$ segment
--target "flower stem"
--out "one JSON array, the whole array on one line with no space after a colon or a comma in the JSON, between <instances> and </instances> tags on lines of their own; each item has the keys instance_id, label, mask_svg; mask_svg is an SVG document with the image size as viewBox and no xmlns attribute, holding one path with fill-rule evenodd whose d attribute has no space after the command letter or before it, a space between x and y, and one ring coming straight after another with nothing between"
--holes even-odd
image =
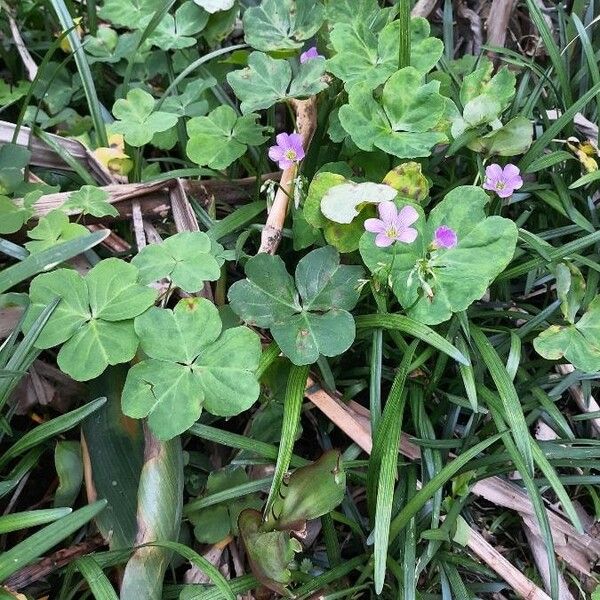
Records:
<instances>
[{"instance_id":1,"label":"flower stem","mask_svg":"<svg viewBox=\"0 0 600 600\"><path fill-rule=\"evenodd\" d=\"M399 70L410 65L411 45L410 47L411 29L410 0L398 0L399 16L399 21L400 25L399 30Z\"/></svg>"}]
</instances>

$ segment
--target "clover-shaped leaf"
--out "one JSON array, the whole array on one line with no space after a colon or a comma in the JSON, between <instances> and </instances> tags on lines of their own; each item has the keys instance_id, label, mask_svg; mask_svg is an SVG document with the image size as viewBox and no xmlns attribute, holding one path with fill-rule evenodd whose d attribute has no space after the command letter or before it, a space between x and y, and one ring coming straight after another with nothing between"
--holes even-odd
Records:
<instances>
[{"instance_id":1,"label":"clover-shaped leaf","mask_svg":"<svg viewBox=\"0 0 600 600\"><path fill-rule=\"evenodd\" d=\"M400 21L394 21L386 25L378 34L367 21L356 19L351 22L342 22L335 25L331 33L331 42L336 54L327 61L327 69L344 82L346 89L350 90L355 85L359 83L367 90L372 90L387 81L398 69L399 42L400 36ZM443 53L443 43L439 40L429 36L430 26L426 19L420 17L411 19L411 66L423 75L431 70Z\"/></svg>"},{"instance_id":2,"label":"clover-shaped leaf","mask_svg":"<svg viewBox=\"0 0 600 600\"><path fill-rule=\"evenodd\" d=\"M533 138L533 125L531 121L523 116L517 116L512 119L505 125L473 140L468 145L470 150L490 156L495 155L507 157L525 153L531 145Z\"/></svg>"},{"instance_id":3,"label":"clover-shaped leaf","mask_svg":"<svg viewBox=\"0 0 600 600\"><path fill-rule=\"evenodd\" d=\"M26 330L31 327L50 299L58 297L60 302L35 342L36 348L45 349L63 344L58 354L58 366L75 380L86 381L99 376L107 366L129 361L134 357L138 344L132 320L155 302L156 292L137 283L138 271L136 267L116 258L100 261L84 278L73 270L63 269L39 275L32 281L30 289L31 309L28 313L24 326Z\"/></svg>"},{"instance_id":4,"label":"clover-shaped leaf","mask_svg":"<svg viewBox=\"0 0 600 600\"><path fill-rule=\"evenodd\" d=\"M314 363L320 355L335 356L345 352L353 342L355 335L354 319L349 312L359 300L358 283L363 274L362 267L341 265L338 251L329 246L312 251L298 262L294 279L289 275L281 258L261 253L246 263L246 279L233 284L229 291L230 306L245 321L261 327L268 327L283 353L295 364L300 365Z\"/></svg>"},{"instance_id":5,"label":"clover-shaped leaf","mask_svg":"<svg viewBox=\"0 0 600 600\"><path fill-rule=\"evenodd\" d=\"M7 234L14 233L20 230L23 226L33 215L34 211L32 207L39 198L39 194L33 193L27 194L22 205L18 205L12 200L5 196L0 196L0 234Z\"/></svg>"},{"instance_id":6,"label":"clover-shaped leaf","mask_svg":"<svg viewBox=\"0 0 600 600\"><path fill-rule=\"evenodd\" d=\"M158 438L166 440L184 432L198 419L203 406L212 414L220 416L233 416L249 408L259 397L259 385L254 373L260 360L261 350L259 337L247 327L233 327L221 333L222 325L217 308L208 300L201 298L189 298L180 301L173 310L154 307L135 319L135 331L139 337L142 350L148 357L129 371L123 391L122 406L124 414L134 418L148 418L148 424Z\"/></svg>"},{"instance_id":7,"label":"clover-shaped leaf","mask_svg":"<svg viewBox=\"0 0 600 600\"><path fill-rule=\"evenodd\" d=\"M32 253L43 251L59 243L67 241L88 234L87 228L82 225L75 223L71 223L66 213L59 209L50 212L39 220L38 225L31 229L27 234L31 241L25 243L25 247Z\"/></svg>"},{"instance_id":8,"label":"clover-shaped leaf","mask_svg":"<svg viewBox=\"0 0 600 600\"><path fill-rule=\"evenodd\" d=\"M262 52L252 52L248 58L248 64L246 68L228 73L227 80L240 100L242 113L250 113L256 110L269 108L274 104L292 98L301 98L310 96L318 93L328 86L323 79L325 63L323 58L312 59L300 65L292 81L292 68L287 60L274 59Z\"/></svg>"},{"instance_id":9,"label":"clover-shaped leaf","mask_svg":"<svg viewBox=\"0 0 600 600\"><path fill-rule=\"evenodd\" d=\"M427 179L423 174L421 164L411 161L399 165L390 171L389 171L382 182L398 191L401 197L417 202L425 200L429 194L430 185Z\"/></svg>"},{"instance_id":10,"label":"clover-shaped leaf","mask_svg":"<svg viewBox=\"0 0 600 600\"><path fill-rule=\"evenodd\" d=\"M139 270L139 281L143 284L148 284L168 277L174 285L189 293L196 292L202 289L205 281L214 281L218 279L223 261L218 255L224 248L215 242L215 247L206 233L202 232L180 232L170 237L161 243L148 245L144 248L133 258L132 262Z\"/></svg>"},{"instance_id":11,"label":"clover-shaped leaf","mask_svg":"<svg viewBox=\"0 0 600 600\"><path fill-rule=\"evenodd\" d=\"M162 108L164 111L173 113L180 117L192 117L205 115L208 111L208 101L202 97L205 91L216 85L216 79L212 77L208 77L204 79L200 78L195 79L187 84L183 92L176 96L168 96L163 103Z\"/></svg>"},{"instance_id":12,"label":"clover-shaped leaf","mask_svg":"<svg viewBox=\"0 0 600 600\"><path fill-rule=\"evenodd\" d=\"M191 160L202 166L206 165L214 169L220 170L226 168L246 152L248 145L260 145L267 139L266 135L267 129L256 122L259 115L255 113L248 114L238 117L234 109L228 106L220 106L213 110L209 115L193 118L188 121L187 130L190 137L187 146L187 153Z\"/></svg>"},{"instance_id":13,"label":"clover-shaped leaf","mask_svg":"<svg viewBox=\"0 0 600 600\"><path fill-rule=\"evenodd\" d=\"M195 45L197 40L193 36L202 31L208 22L209 14L190 0L187 0L176 10L175 15L166 14L147 41L165 51L185 48Z\"/></svg>"},{"instance_id":14,"label":"clover-shaped leaf","mask_svg":"<svg viewBox=\"0 0 600 600\"><path fill-rule=\"evenodd\" d=\"M62 207L67 210L76 210L85 215L91 215L97 217L111 216L116 217L119 213L108 201L109 196L106 191L94 186L88 185L84 185L77 191L71 193L68 199Z\"/></svg>"},{"instance_id":15,"label":"clover-shaped leaf","mask_svg":"<svg viewBox=\"0 0 600 600\"><path fill-rule=\"evenodd\" d=\"M320 2L313 0L263 0L259 6L249 8L244 12L243 23L246 42L255 49L267 52L300 48L304 41L312 37L320 27L324 19L324 8Z\"/></svg>"},{"instance_id":16,"label":"clover-shaped leaf","mask_svg":"<svg viewBox=\"0 0 600 600\"><path fill-rule=\"evenodd\" d=\"M564 326L558 325L552 325L534 339L534 348L541 356L549 360L558 360L564 358L577 368L585 372L592 373L600 371L600 295L594 298L581 318L577 323Z\"/></svg>"},{"instance_id":17,"label":"clover-shaped leaf","mask_svg":"<svg viewBox=\"0 0 600 600\"><path fill-rule=\"evenodd\" d=\"M144 29L152 18L154 13L161 8L163 4L163 0L106 0L98 13L101 18L114 24L132 29Z\"/></svg>"},{"instance_id":18,"label":"clover-shaped leaf","mask_svg":"<svg viewBox=\"0 0 600 600\"><path fill-rule=\"evenodd\" d=\"M149 143L152 139L154 134L165 131L176 125L178 116L167 112L155 111L155 100L150 94L137 88L128 92L126 100L121 98L116 101L113 108L113 113L118 120L111 126L114 132L123 134L125 139L130 145L138 147Z\"/></svg>"},{"instance_id":19,"label":"clover-shaped leaf","mask_svg":"<svg viewBox=\"0 0 600 600\"><path fill-rule=\"evenodd\" d=\"M484 210L488 197L482 189L474 186L461 186L451 191L431 212L426 223L421 206L411 205L419 214L419 219L411 226L419 232L416 240L410 244L398 243L385 248L376 246L373 233L365 232L360 241L360 253L365 263L372 273L389 282L395 294L409 316L427 324L436 324L449 319L452 313L464 311L475 301L481 298L490 284L512 259L516 245L517 229L513 221L498 216L486 217ZM453 229L458 242L447 247L438 247L434 242L436 229L443 226ZM411 204L397 199L396 204L401 207Z\"/></svg>"},{"instance_id":20,"label":"clover-shaped leaf","mask_svg":"<svg viewBox=\"0 0 600 600\"><path fill-rule=\"evenodd\" d=\"M29 163L31 157L31 153L28 149L15 144L9 143L0 146L0 194L9 194L18 193L24 185L24 170Z\"/></svg>"},{"instance_id":21,"label":"clover-shaped leaf","mask_svg":"<svg viewBox=\"0 0 600 600\"><path fill-rule=\"evenodd\" d=\"M31 83L24 81L20 81L13 85L10 84L5 81L0 79L0 106L6 106L15 102L27 95Z\"/></svg>"},{"instance_id":22,"label":"clover-shaped leaf","mask_svg":"<svg viewBox=\"0 0 600 600\"><path fill-rule=\"evenodd\" d=\"M381 104L377 102L366 85L356 84L349 93L349 103L339 109L339 118L342 126L359 148L369 151L377 148L400 158L412 158L429 156L434 145L446 141L446 135L435 130L443 117L446 106L444 98L438 93L439 82L434 81L424 84L422 75L412 67L407 67L398 71L388 80L383 89Z\"/></svg>"}]
</instances>

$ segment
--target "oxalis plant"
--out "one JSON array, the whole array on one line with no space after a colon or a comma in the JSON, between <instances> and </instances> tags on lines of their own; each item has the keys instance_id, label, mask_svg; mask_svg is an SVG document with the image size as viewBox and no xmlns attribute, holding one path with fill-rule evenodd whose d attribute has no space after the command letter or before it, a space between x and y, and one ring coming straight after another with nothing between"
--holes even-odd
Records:
<instances>
[{"instance_id":1,"label":"oxalis plant","mask_svg":"<svg viewBox=\"0 0 600 600\"><path fill-rule=\"evenodd\" d=\"M478 49L475 4L442 3L426 19L409 0L102 0L74 3L52 0L44 10L30 1L2 7L20 62L7 52L0 82L0 106L5 112L0 153L0 339L0 496L8 501L1 523L0 583L8 597L94 598L136 600L286 596L296 598L356 596L470 598L498 595L557 599L597 595L595 578L577 579L600 561L600 545L582 526L599 518L596 382L600 364L600 305L597 246L598 116L597 5L582 0L543 11L535 0L517 3L521 36L514 47Z\"/></svg>"}]
</instances>

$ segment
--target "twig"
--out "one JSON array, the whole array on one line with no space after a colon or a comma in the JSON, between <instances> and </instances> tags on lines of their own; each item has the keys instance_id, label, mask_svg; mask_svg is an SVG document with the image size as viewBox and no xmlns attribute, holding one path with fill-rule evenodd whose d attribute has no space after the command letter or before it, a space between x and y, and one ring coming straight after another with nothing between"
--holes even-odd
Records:
<instances>
[{"instance_id":1,"label":"twig","mask_svg":"<svg viewBox=\"0 0 600 600\"><path fill-rule=\"evenodd\" d=\"M261 235L261 243L258 253L275 254L281 240L283 227L287 212L289 198L293 192L293 185L298 168L294 165L282 171L279 187ZM290 100L290 103L296 114L296 123L297 131L301 136L304 149L307 150L316 128L316 98L313 96L306 100Z\"/></svg>"},{"instance_id":2,"label":"twig","mask_svg":"<svg viewBox=\"0 0 600 600\"><path fill-rule=\"evenodd\" d=\"M18 53L27 71L29 81L33 81L36 77L38 72L38 67L28 50L21 36L19 28L11 12L7 10L7 15L12 36Z\"/></svg>"},{"instance_id":3,"label":"twig","mask_svg":"<svg viewBox=\"0 0 600 600\"><path fill-rule=\"evenodd\" d=\"M427 18L433 10L437 4L439 0L418 0L411 12L412 17L423 17Z\"/></svg>"},{"instance_id":4,"label":"twig","mask_svg":"<svg viewBox=\"0 0 600 600\"><path fill-rule=\"evenodd\" d=\"M516 4L516 0L493 0L486 23L487 31L487 43L492 46L503 47L505 43L510 18ZM491 53L494 57L496 53Z\"/></svg>"}]
</instances>

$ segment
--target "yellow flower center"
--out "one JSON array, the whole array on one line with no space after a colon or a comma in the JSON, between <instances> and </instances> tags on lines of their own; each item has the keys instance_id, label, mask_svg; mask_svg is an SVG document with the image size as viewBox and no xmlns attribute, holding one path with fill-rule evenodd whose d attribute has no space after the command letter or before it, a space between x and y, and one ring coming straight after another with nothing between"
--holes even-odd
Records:
<instances>
[{"instance_id":1,"label":"yellow flower center","mask_svg":"<svg viewBox=\"0 0 600 600\"><path fill-rule=\"evenodd\" d=\"M397 237L398 233L395 228L390 228L386 230L385 235L389 238L391 239Z\"/></svg>"},{"instance_id":2,"label":"yellow flower center","mask_svg":"<svg viewBox=\"0 0 600 600\"><path fill-rule=\"evenodd\" d=\"M496 185L496 189L498 190L502 190L504 189L506 184L505 183L504 181L497 181Z\"/></svg>"},{"instance_id":3,"label":"yellow flower center","mask_svg":"<svg viewBox=\"0 0 600 600\"><path fill-rule=\"evenodd\" d=\"M292 149L288 149L285 153L286 158L289 160L294 161L297 159L297 155L296 151Z\"/></svg>"}]
</instances>

